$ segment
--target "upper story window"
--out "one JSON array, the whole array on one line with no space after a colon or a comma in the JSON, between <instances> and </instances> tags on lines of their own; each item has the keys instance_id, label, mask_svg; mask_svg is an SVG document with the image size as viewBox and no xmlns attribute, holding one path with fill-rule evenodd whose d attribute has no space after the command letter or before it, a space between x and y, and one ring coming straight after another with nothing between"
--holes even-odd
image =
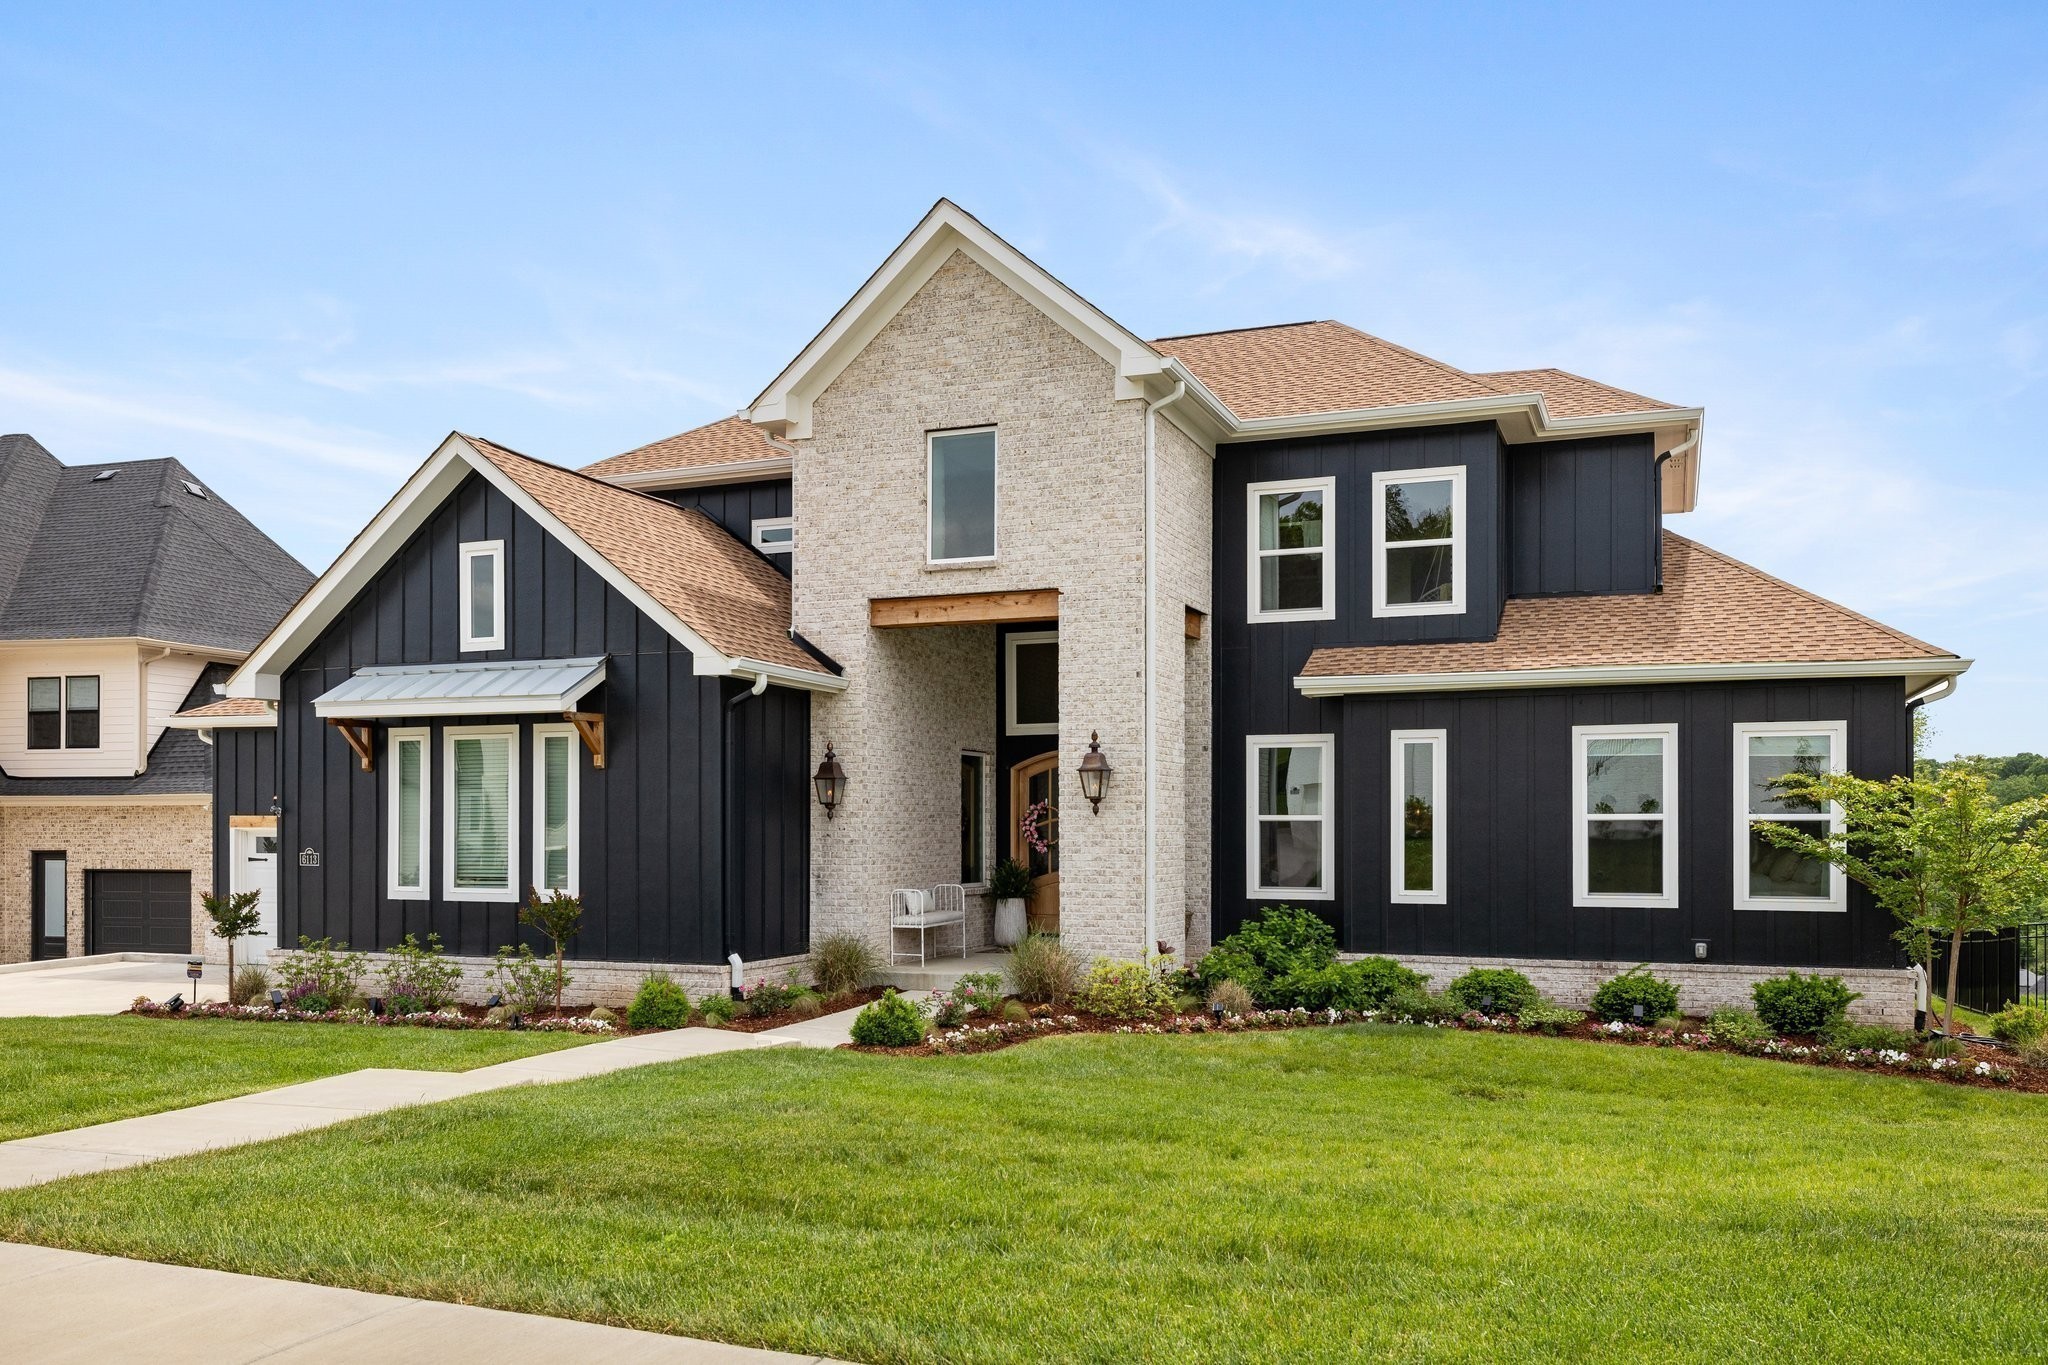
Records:
<instances>
[{"instance_id":1,"label":"upper story window","mask_svg":"<svg viewBox=\"0 0 2048 1365\"><path fill-rule=\"evenodd\" d=\"M1465 610L1465 466L1375 473L1373 481L1374 616L1454 614Z\"/></svg>"},{"instance_id":2,"label":"upper story window","mask_svg":"<svg viewBox=\"0 0 2048 1365\"><path fill-rule=\"evenodd\" d=\"M32 677L27 680L28 702L27 748L31 749L98 749L100 742L100 678L96 675L77 675L62 677Z\"/></svg>"},{"instance_id":3,"label":"upper story window","mask_svg":"<svg viewBox=\"0 0 2048 1365\"><path fill-rule=\"evenodd\" d=\"M459 550L461 647L465 652L505 648L504 615L504 542L495 540L463 543Z\"/></svg>"},{"instance_id":4,"label":"upper story window","mask_svg":"<svg viewBox=\"0 0 2048 1365\"><path fill-rule=\"evenodd\" d=\"M1846 910L1846 879L1825 863L1773 845L1756 832L1764 823L1790 825L1820 839L1835 830L1839 812L1772 786L1776 779L1791 773L1814 775L1845 771L1846 722L1737 723L1734 727L1735 814L1735 906L1739 909Z\"/></svg>"},{"instance_id":5,"label":"upper story window","mask_svg":"<svg viewBox=\"0 0 2048 1365\"><path fill-rule=\"evenodd\" d=\"M1335 617L1334 478L1258 483L1249 486L1248 616L1251 621L1315 620Z\"/></svg>"},{"instance_id":6,"label":"upper story window","mask_svg":"<svg viewBox=\"0 0 2048 1365\"><path fill-rule=\"evenodd\" d=\"M932 563L969 563L993 559L996 554L996 430L992 427L935 434L929 436L928 505L928 561Z\"/></svg>"},{"instance_id":7,"label":"upper story window","mask_svg":"<svg viewBox=\"0 0 2048 1365\"><path fill-rule=\"evenodd\" d=\"M1573 854L1576 905L1674 909L1678 905L1677 730L1676 724L1578 726L1573 729L1576 830Z\"/></svg>"},{"instance_id":8,"label":"upper story window","mask_svg":"<svg viewBox=\"0 0 2048 1365\"><path fill-rule=\"evenodd\" d=\"M1011 735L1047 735L1059 733L1058 684L1059 640L1058 631L1015 632L1006 637L1005 733Z\"/></svg>"},{"instance_id":9,"label":"upper story window","mask_svg":"<svg viewBox=\"0 0 2048 1365\"><path fill-rule=\"evenodd\" d=\"M756 518L751 523L751 542L754 548L768 554L791 553L794 548L794 519L790 517Z\"/></svg>"}]
</instances>

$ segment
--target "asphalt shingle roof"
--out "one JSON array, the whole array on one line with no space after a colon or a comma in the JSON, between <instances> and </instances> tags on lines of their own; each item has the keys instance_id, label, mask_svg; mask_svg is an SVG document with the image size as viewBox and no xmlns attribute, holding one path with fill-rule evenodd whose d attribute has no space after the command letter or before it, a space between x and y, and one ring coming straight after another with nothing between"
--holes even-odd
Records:
<instances>
[{"instance_id":1,"label":"asphalt shingle roof","mask_svg":"<svg viewBox=\"0 0 2048 1365\"><path fill-rule=\"evenodd\" d=\"M722 419L585 466L582 472L601 479L655 470L702 467L752 461L789 458L790 450L774 443L742 413Z\"/></svg>"}]
</instances>

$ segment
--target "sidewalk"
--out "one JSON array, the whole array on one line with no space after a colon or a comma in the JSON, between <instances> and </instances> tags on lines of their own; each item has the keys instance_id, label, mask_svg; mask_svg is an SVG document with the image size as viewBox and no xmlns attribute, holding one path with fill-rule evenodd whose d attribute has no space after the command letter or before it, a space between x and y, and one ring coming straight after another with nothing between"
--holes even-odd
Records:
<instances>
[{"instance_id":1,"label":"sidewalk","mask_svg":"<svg viewBox=\"0 0 2048 1365\"><path fill-rule=\"evenodd\" d=\"M439 1365L558 1365L566 1361L599 1360L616 1365L831 1365L823 1359L567 1320L0 1242L0 1299L6 1302L5 1358L40 1365L145 1360L164 1365L431 1359Z\"/></svg>"}]
</instances>

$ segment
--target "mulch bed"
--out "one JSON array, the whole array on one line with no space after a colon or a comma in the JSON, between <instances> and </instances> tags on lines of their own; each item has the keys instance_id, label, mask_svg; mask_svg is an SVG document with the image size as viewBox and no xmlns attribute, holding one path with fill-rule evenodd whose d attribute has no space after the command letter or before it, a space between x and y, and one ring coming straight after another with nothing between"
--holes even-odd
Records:
<instances>
[{"instance_id":1,"label":"mulch bed","mask_svg":"<svg viewBox=\"0 0 2048 1365\"><path fill-rule=\"evenodd\" d=\"M791 1010L785 1010L763 1016L741 1015L720 1027L730 1031L757 1033L801 1022L827 1014L841 1011L870 1003L885 994L883 988L875 987L846 993L826 999L817 1013L801 1014Z\"/></svg>"}]
</instances>

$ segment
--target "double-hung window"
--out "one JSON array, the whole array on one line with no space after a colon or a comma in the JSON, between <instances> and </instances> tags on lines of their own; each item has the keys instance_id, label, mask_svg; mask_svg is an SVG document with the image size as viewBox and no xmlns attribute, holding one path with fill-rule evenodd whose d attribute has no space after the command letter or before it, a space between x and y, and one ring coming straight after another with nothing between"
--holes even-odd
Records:
<instances>
[{"instance_id":1,"label":"double-hung window","mask_svg":"<svg viewBox=\"0 0 2048 1365\"><path fill-rule=\"evenodd\" d=\"M996 520L997 456L996 429L988 427L972 430L932 433L928 439L928 561L935 564L972 563L994 559L997 553Z\"/></svg>"},{"instance_id":2,"label":"double-hung window","mask_svg":"<svg viewBox=\"0 0 2048 1365\"><path fill-rule=\"evenodd\" d=\"M389 895L396 899L427 900L430 802L430 732L423 729L392 730L388 735L389 863Z\"/></svg>"},{"instance_id":3,"label":"double-hung window","mask_svg":"<svg viewBox=\"0 0 2048 1365\"><path fill-rule=\"evenodd\" d=\"M517 727L452 727L445 732L445 897L453 901L517 901L520 897L514 877L514 821L518 792Z\"/></svg>"},{"instance_id":4,"label":"double-hung window","mask_svg":"<svg viewBox=\"0 0 2048 1365\"><path fill-rule=\"evenodd\" d=\"M1391 825L1392 901L1403 903L1443 904L1447 902L1446 730L1393 730L1391 737L1392 810Z\"/></svg>"},{"instance_id":5,"label":"double-hung window","mask_svg":"<svg viewBox=\"0 0 2048 1365\"><path fill-rule=\"evenodd\" d=\"M1332 735L1251 736L1247 741L1247 895L1255 899L1325 900L1334 898L1333 775L1334 744Z\"/></svg>"},{"instance_id":6,"label":"double-hung window","mask_svg":"<svg viewBox=\"0 0 2048 1365\"><path fill-rule=\"evenodd\" d=\"M459 548L459 604L461 639L460 649L464 651L500 650L505 647L504 558L504 541L464 542Z\"/></svg>"},{"instance_id":7,"label":"double-hung window","mask_svg":"<svg viewBox=\"0 0 2048 1365\"><path fill-rule=\"evenodd\" d=\"M534 754L534 864L532 885L543 892L577 893L579 882L579 740L573 725L534 725L533 730Z\"/></svg>"},{"instance_id":8,"label":"double-hung window","mask_svg":"<svg viewBox=\"0 0 2048 1365\"><path fill-rule=\"evenodd\" d=\"M1747 723L1734 725L1735 823L1735 908L1755 910L1846 910L1846 880L1826 863L1770 843L1756 831L1763 824L1781 824L1822 839L1835 830L1840 811L1796 796L1772 784L1776 779L1794 773L1816 776L1845 770L1846 722Z\"/></svg>"},{"instance_id":9,"label":"double-hung window","mask_svg":"<svg viewBox=\"0 0 2048 1365\"><path fill-rule=\"evenodd\" d=\"M1376 473L1373 477L1373 612L1375 616L1453 614L1465 611L1466 468L1459 466Z\"/></svg>"},{"instance_id":10,"label":"double-hung window","mask_svg":"<svg viewBox=\"0 0 2048 1365\"><path fill-rule=\"evenodd\" d=\"M989 755L980 752L963 751L960 756L960 883L966 886L977 886L986 883L988 872L988 783Z\"/></svg>"},{"instance_id":11,"label":"double-hung window","mask_svg":"<svg viewBox=\"0 0 2048 1365\"><path fill-rule=\"evenodd\" d=\"M1335 618L1334 478L1256 483L1248 487L1248 614L1250 621L1326 620Z\"/></svg>"},{"instance_id":12,"label":"double-hung window","mask_svg":"<svg viewBox=\"0 0 2048 1365\"><path fill-rule=\"evenodd\" d=\"M32 677L27 680L28 719L27 744L28 749L97 749L100 743L100 679L98 675L75 675L63 677Z\"/></svg>"},{"instance_id":13,"label":"double-hung window","mask_svg":"<svg viewBox=\"0 0 2048 1365\"><path fill-rule=\"evenodd\" d=\"M1676 908L1679 828L1676 823L1678 783L1677 725L1586 725L1573 728L1574 776L1574 904L1589 907Z\"/></svg>"}]
</instances>

